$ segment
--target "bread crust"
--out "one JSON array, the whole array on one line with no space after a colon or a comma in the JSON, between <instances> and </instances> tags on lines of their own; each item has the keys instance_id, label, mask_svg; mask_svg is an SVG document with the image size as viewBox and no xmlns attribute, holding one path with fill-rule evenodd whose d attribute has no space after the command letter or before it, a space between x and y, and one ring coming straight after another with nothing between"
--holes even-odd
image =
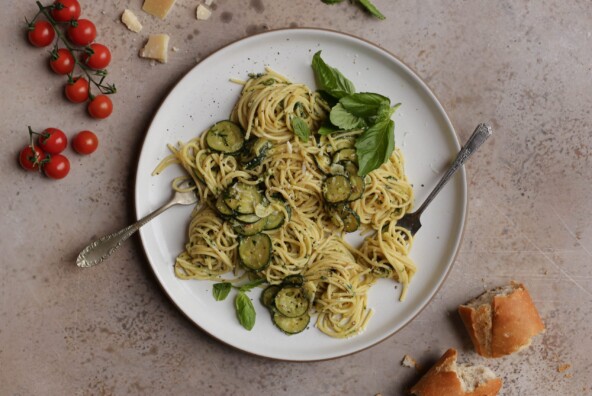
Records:
<instances>
[{"instance_id":1,"label":"bread crust","mask_svg":"<svg viewBox=\"0 0 592 396\"><path fill-rule=\"evenodd\" d=\"M513 290L509 293L499 293L494 295L491 301L477 306L471 305L471 302L460 306L458 312L469 334L477 353L484 357L495 358L511 354L529 346L533 337L545 330L544 325L526 287L522 283L512 282L511 286ZM485 293L496 293L496 289Z\"/></svg>"},{"instance_id":2,"label":"bread crust","mask_svg":"<svg viewBox=\"0 0 592 396\"><path fill-rule=\"evenodd\" d=\"M479 385L471 392L464 391L459 377L456 370L457 351L452 348L446 351L443 355L418 382L410 390L411 394L417 396L492 396L497 395L502 385L501 379L497 378L491 379L484 383Z\"/></svg>"}]
</instances>

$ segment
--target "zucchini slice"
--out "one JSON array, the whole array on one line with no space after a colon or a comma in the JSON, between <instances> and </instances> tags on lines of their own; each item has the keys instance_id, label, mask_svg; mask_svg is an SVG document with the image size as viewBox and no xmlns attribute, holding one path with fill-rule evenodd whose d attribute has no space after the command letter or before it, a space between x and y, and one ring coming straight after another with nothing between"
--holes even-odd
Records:
<instances>
[{"instance_id":1,"label":"zucchini slice","mask_svg":"<svg viewBox=\"0 0 592 396\"><path fill-rule=\"evenodd\" d=\"M275 309L274 300L277 293L281 288L279 285L271 285L264 289L264 290L261 294L260 300L263 306L264 306L271 310Z\"/></svg>"},{"instance_id":2,"label":"zucchini slice","mask_svg":"<svg viewBox=\"0 0 592 396\"><path fill-rule=\"evenodd\" d=\"M338 203L342 202L347 201L350 195L352 190L352 186L347 176L343 175L333 175L326 179L322 186L322 190L324 198L328 203Z\"/></svg>"},{"instance_id":3,"label":"zucchini slice","mask_svg":"<svg viewBox=\"0 0 592 396\"><path fill-rule=\"evenodd\" d=\"M292 274L294 275L289 275L282 280L282 285L287 286L292 286L299 287L303 286L304 282L304 278L303 275L299 274Z\"/></svg>"},{"instance_id":4,"label":"zucchini slice","mask_svg":"<svg viewBox=\"0 0 592 396\"><path fill-rule=\"evenodd\" d=\"M239 157L239 161L246 169L250 169L254 168L260 164L265 158L269 150L272 146L271 142L264 138L257 138L250 140L246 143L243 151Z\"/></svg>"},{"instance_id":5,"label":"zucchini slice","mask_svg":"<svg viewBox=\"0 0 592 396\"><path fill-rule=\"evenodd\" d=\"M337 135L334 139L332 144L331 145L333 148L333 152L336 152L342 149L347 148L354 148L355 146L356 138L353 136L341 136Z\"/></svg>"},{"instance_id":6,"label":"zucchini slice","mask_svg":"<svg viewBox=\"0 0 592 396\"><path fill-rule=\"evenodd\" d=\"M348 206L344 205L341 210L339 214L340 217L343 222L344 230L347 234L358 230L360 226L360 219L357 213Z\"/></svg>"},{"instance_id":7,"label":"zucchini slice","mask_svg":"<svg viewBox=\"0 0 592 396\"><path fill-rule=\"evenodd\" d=\"M224 201L223 195L221 193L216 200L214 207L223 218L227 218L232 216L235 214L234 213L232 209L228 207Z\"/></svg>"},{"instance_id":8,"label":"zucchini slice","mask_svg":"<svg viewBox=\"0 0 592 396\"><path fill-rule=\"evenodd\" d=\"M272 230L277 229L283 225L286 219L285 218L284 212L277 208L275 208L272 213L267 216L267 222L265 226L265 230ZM291 213L291 207L282 199L280 200L274 201L274 205L284 205L289 217Z\"/></svg>"},{"instance_id":9,"label":"zucchini slice","mask_svg":"<svg viewBox=\"0 0 592 396\"><path fill-rule=\"evenodd\" d=\"M256 223L257 221L261 220L261 217L260 217L255 214L241 214L235 216L235 219L241 222L241 223L250 224Z\"/></svg>"},{"instance_id":10,"label":"zucchini slice","mask_svg":"<svg viewBox=\"0 0 592 396\"><path fill-rule=\"evenodd\" d=\"M331 157L327 153L323 151L319 151L318 153L313 156L315 162L319 170L324 174L329 175L331 172Z\"/></svg>"},{"instance_id":11,"label":"zucchini slice","mask_svg":"<svg viewBox=\"0 0 592 396\"><path fill-rule=\"evenodd\" d=\"M346 161L344 164L345 171L347 172L352 188L350 195L347 200L350 202L361 198L364 192L365 188L365 183L364 178L358 175L358 167L354 163L350 161Z\"/></svg>"},{"instance_id":12,"label":"zucchini slice","mask_svg":"<svg viewBox=\"0 0 592 396\"><path fill-rule=\"evenodd\" d=\"M334 163L338 163L344 161L350 161L356 163L357 163L357 158L356 149L354 148L345 148L338 151L333 155L332 162Z\"/></svg>"},{"instance_id":13,"label":"zucchini slice","mask_svg":"<svg viewBox=\"0 0 592 396\"><path fill-rule=\"evenodd\" d=\"M253 271L259 271L264 269L269 265L272 252L272 243L270 237L266 234L260 233L255 235L245 237L240 239L238 249L239 256L241 264L246 268Z\"/></svg>"},{"instance_id":14,"label":"zucchini slice","mask_svg":"<svg viewBox=\"0 0 592 396\"><path fill-rule=\"evenodd\" d=\"M281 288L276 295L274 299L275 306L278 312L287 317L292 318L302 316L308 312L309 302L305 295L304 291L301 287L287 286Z\"/></svg>"},{"instance_id":15,"label":"zucchini slice","mask_svg":"<svg viewBox=\"0 0 592 396\"><path fill-rule=\"evenodd\" d=\"M237 181L228 187L224 193L224 203L232 210L240 214L253 214L255 211L255 206L263 202L263 195L256 186Z\"/></svg>"},{"instance_id":16,"label":"zucchini slice","mask_svg":"<svg viewBox=\"0 0 592 396\"><path fill-rule=\"evenodd\" d=\"M254 223L250 224L242 223L240 221L236 220L233 221L232 224L234 231L243 236L250 236L261 233L264 229L267 219L263 218L258 221Z\"/></svg>"},{"instance_id":17,"label":"zucchini slice","mask_svg":"<svg viewBox=\"0 0 592 396\"><path fill-rule=\"evenodd\" d=\"M286 334L291 335L299 333L306 329L310 321L310 315L307 313L301 316L292 318L285 316L278 312L273 313L273 323L282 331Z\"/></svg>"},{"instance_id":18,"label":"zucchini slice","mask_svg":"<svg viewBox=\"0 0 592 396\"><path fill-rule=\"evenodd\" d=\"M230 121L224 120L226 121L221 121L213 125L207 132L206 139L206 143L209 148L217 152L232 154L239 152L243 148L245 141L244 134L240 126Z\"/></svg>"}]
</instances>

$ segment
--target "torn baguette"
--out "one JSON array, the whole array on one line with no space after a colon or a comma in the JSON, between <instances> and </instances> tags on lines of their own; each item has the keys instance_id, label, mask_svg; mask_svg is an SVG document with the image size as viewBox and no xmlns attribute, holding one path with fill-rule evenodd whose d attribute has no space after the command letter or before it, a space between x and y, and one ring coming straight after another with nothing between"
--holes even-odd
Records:
<instances>
[{"instance_id":1,"label":"torn baguette","mask_svg":"<svg viewBox=\"0 0 592 396\"><path fill-rule=\"evenodd\" d=\"M457 363L457 350L450 348L444 354L424 376L410 390L411 394L417 396L492 396L497 395L502 385L502 381L489 368L481 366L474 366Z\"/></svg>"},{"instance_id":2,"label":"torn baguette","mask_svg":"<svg viewBox=\"0 0 592 396\"><path fill-rule=\"evenodd\" d=\"M458 308L459 313L478 354L484 357L501 357L521 350L529 346L533 337L544 331L545 327L524 284L513 282L509 285L496 288L488 291Z\"/></svg>"}]
</instances>

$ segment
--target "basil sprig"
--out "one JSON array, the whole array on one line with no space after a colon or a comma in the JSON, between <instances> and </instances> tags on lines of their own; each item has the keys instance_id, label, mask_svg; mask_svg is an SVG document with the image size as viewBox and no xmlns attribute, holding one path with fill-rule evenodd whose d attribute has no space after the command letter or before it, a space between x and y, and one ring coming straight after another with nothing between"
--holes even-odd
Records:
<instances>
[{"instance_id":1,"label":"basil sprig","mask_svg":"<svg viewBox=\"0 0 592 396\"><path fill-rule=\"evenodd\" d=\"M223 282L214 284L213 289L213 296L216 301L222 301L226 299L232 288L239 290L235 298L234 302L237 318L239 322L245 329L250 330L254 327L256 316L256 312L251 299L245 294L255 287L265 282L265 279L258 279L239 286L235 286L228 282Z\"/></svg>"},{"instance_id":2,"label":"basil sprig","mask_svg":"<svg viewBox=\"0 0 592 396\"><path fill-rule=\"evenodd\" d=\"M317 132L322 135L357 129L363 129L363 133L357 137L355 145L359 168L359 175L364 176L387 162L394 149L394 123L391 118L395 110L399 107L400 103L392 106L389 98L379 94L366 92L356 93L353 83L346 78L341 72L325 63L321 57L321 50L313 56L312 65L318 88L338 101L331 109L329 117L330 123L325 123Z\"/></svg>"}]
</instances>

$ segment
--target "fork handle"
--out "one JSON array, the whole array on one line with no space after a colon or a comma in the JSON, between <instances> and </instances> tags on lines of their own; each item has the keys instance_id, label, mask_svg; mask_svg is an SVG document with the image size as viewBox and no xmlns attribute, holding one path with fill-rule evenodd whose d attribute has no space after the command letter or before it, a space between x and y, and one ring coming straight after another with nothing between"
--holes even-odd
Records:
<instances>
[{"instance_id":1,"label":"fork handle","mask_svg":"<svg viewBox=\"0 0 592 396\"><path fill-rule=\"evenodd\" d=\"M458 153L454 161L442 177L438 183L416 212L419 216L423 211L440 191L449 180L466 161L492 134L492 128L487 124L481 123L476 128L465 144Z\"/></svg>"},{"instance_id":2,"label":"fork handle","mask_svg":"<svg viewBox=\"0 0 592 396\"><path fill-rule=\"evenodd\" d=\"M128 239L144 225L163 212L178 203L173 200L134 223L120 230L102 237L92 242L86 247L82 251L77 258L76 263L78 267L90 267L100 263L108 257Z\"/></svg>"}]
</instances>

